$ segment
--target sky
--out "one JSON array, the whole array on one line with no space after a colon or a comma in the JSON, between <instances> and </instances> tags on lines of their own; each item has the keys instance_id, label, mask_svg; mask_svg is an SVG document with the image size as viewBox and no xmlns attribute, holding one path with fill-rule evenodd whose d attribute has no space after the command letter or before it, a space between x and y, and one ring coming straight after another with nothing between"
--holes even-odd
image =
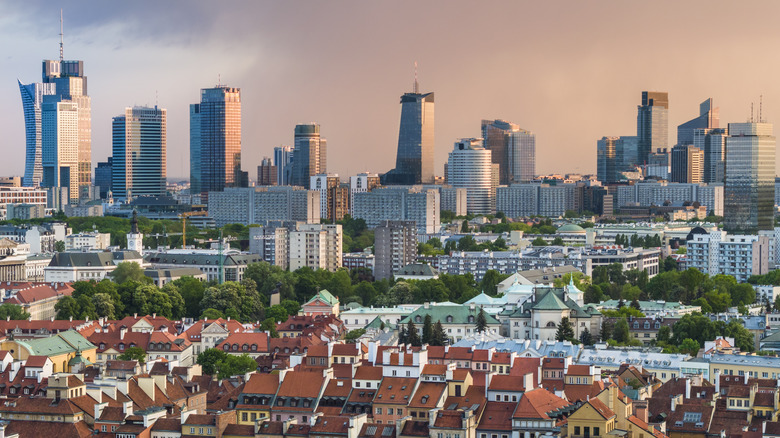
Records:
<instances>
[{"instance_id":1,"label":"sky","mask_svg":"<svg viewBox=\"0 0 780 438\"><path fill-rule=\"evenodd\" d=\"M636 135L636 109L643 90L669 91L670 146L675 142L676 126L698 115L698 103L711 96L720 111L721 124L746 121L763 94L763 119L780 123L780 32L776 31L780 1L685 1L551 1L364 1L207 1L183 0L116 2L96 1L0 0L0 151L0 175L22 175L24 166L24 123L17 79L25 83L40 81L41 60L59 57L59 11L64 9L64 59L83 59L92 103L92 162L104 161L111 154L111 119L129 106L157 104L168 110L168 177L188 177L189 136L188 105L199 101L199 90L220 83L242 89L242 166L252 179L263 156L272 156L274 146L292 143L295 124L316 121L328 143L328 170L345 177L364 171L382 173L394 167L400 114L399 95L412 90L416 61L421 92L435 92L435 173L439 176L456 139L480 136L480 120L502 118L536 134L537 173L596 173L596 141L603 136Z\"/></svg>"}]
</instances>

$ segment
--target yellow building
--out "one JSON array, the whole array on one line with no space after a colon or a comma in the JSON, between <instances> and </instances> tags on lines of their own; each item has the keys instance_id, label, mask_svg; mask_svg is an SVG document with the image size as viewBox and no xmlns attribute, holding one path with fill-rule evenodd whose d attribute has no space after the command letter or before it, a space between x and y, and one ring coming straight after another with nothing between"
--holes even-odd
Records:
<instances>
[{"instance_id":1,"label":"yellow building","mask_svg":"<svg viewBox=\"0 0 780 438\"><path fill-rule=\"evenodd\" d=\"M97 347L73 329L50 336L46 338L18 340L11 339L0 342L0 351L8 351L15 360L25 360L30 356L47 356L53 363L53 372L79 372L96 361L96 355Z\"/></svg>"},{"instance_id":2,"label":"yellow building","mask_svg":"<svg viewBox=\"0 0 780 438\"><path fill-rule=\"evenodd\" d=\"M598 398L588 400L568 417L568 422L564 436L573 438L592 437L601 437L608 436L616 427L616 414L612 411Z\"/></svg>"}]
</instances>

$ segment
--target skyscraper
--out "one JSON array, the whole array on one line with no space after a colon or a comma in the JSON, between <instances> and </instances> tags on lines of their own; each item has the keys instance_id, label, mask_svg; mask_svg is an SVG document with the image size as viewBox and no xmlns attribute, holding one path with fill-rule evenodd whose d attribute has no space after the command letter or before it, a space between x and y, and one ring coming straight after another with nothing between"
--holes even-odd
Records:
<instances>
[{"instance_id":1,"label":"skyscraper","mask_svg":"<svg viewBox=\"0 0 780 438\"><path fill-rule=\"evenodd\" d=\"M727 230L752 233L758 230L772 230L774 225L774 189L776 143L772 124L760 122L748 122L746 123L729 123L728 128L729 135L726 139L726 155L724 199L724 225Z\"/></svg>"},{"instance_id":2,"label":"skyscraper","mask_svg":"<svg viewBox=\"0 0 780 438\"><path fill-rule=\"evenodd\" d=\"M413 93L406 93L401 96L401 115L396 163L396 167L382 176L382 184L397 184L402 185L421 184L433 184L434 177L434 93L419 94L419 84L415 78Z\"/></svg>"},{"instance_id":3,"label":"skyscraper","mask_svg":"<svg viewBox=\"0 0 780 438\"><path fill-rule=\"evenodd\" d=\"M618 137L604 137L597 142L597 177L601 182L608 183L612 183L625 179L622 172L631 171L637 165L638 143L637 137L631 136L622 136Z\"/></svg>"},{"instance_id":4,"label":"skyscraper","mask_svg":"<svg viewBox=\"0 0 780 438\"><path fill-rule=\"evenodd\" d=\"M276 166L272 165L271 159L267 157L264 157L261 162L261 165L257 167L257 186L266 186L277 185L277 170Z\"/></svg>"},{"instance_id":5,"label":"skyscraper","mask_svg":"<svg viewBox=\"0 0 780 438\"><path fill-rule=\"evenodd\" d=\"M201 193L202 170L201 165L202 160L201 153L201 131L200 104L190 104L190 195L197 195Z\"/></svg>"},{"instance_id":6,"label":"skyscraper","mask_svg":"<svg viewBox=\"0 0 780 438\"><path fill-rule=\"evenodd\" d=\"M482 139L468 138L455 142L454 149L449 155L447 170L447 180L449 185L455 188L467 188L467 209L469 213L491 214L495 212L495 187L493 179L493 171L494 165L491 158L491 151L482 146Z\"/></svg>"},{"instance_id":7,"label":"skyscraper","mask_svg":"<svg viewBox=\"0 0 780 438\"><path fill-rule=\"evenodd\" d=\"M535 137L532 132L521 129L518 125L502 120L482 120L481 128L485 148L491 151L492 161L499 166L499 183L505 185L514 182L531 182L535 177Z\"/></svg>"},{"instance_id":8,"label":"skyscraper","mask_svg":"<svg viewBox=\"0 0 780 438\"><path fill-rule=\"evenodd\" d=\"M41 111L44 95L53 95L55 92L55 84L51 83L39 83L23 84L18 80L21 95L24 113L26 137L26 159L23 185L29 187L39 186L43 178L42 155L42 128Z\"/></svg>"},{"instance_id":9,"label":"skyscraper","mask_svg":"<svg viewBox=\"0 0 780 438\"><path fill-rule=\"evenodd\" d=\"M320 174L327 173L327 143L326 139L320 137L320 125L316 123L310 123L296 125L295 130L294 148L292 164L292 170L290 184L305 187L309 186L311 177Z\"/></svg>"},{"instance_id":10,"label":"skyscraper","mask_svg":"<svg viewBox=\"0 0 780 438\"><path fill-rule=\"evenodd\" d=\"M694 144L694 131L698 129L710 129L719 127L719 108L713 108L713 102L712 98L708 98L700 104L700 115L678 126L677 131L677 145L690 145Z\"/></svg>"},{"instance_id":11,"label":"skyscraper","mask_svg":"<svg viewBox=\"0 0 780 438\"><path fill-rule=\"evenodd\" d=\"M106 162L98 162L95 171L95 179L94 177L95 186L99 187L99 192L101 199L105 199L108 193L111 189L113 168L113 158L109 156Z\"/></svg>"},{"instance_id":12,"label":"skyscraper","mask_svg":"<svg viewBox=\"0 0 780 438\"><path fill-rule=\"evenodd\" d=\"M79 200L79 178L78 167L79 137L79 108L77 103L66 100L62 100L57 96L44 96L42 107L42 147L43 187L58 187L67 188L69 203Z\"/></svg>"},{"instance_id":13,"label":"skyscraper","mask_svg":"<svg viewBox=\"0 0 780 438\"><path fill-rule=\"evenodd\" d=\"M163 109L143 107L126 108L124 114L113 118L113 134L112 191L115 198L124 200L139 196L163 196L166 190L167 146L167 111Z\"/></svg>"},{"instance_id":14,"label":"skyscraper","mask_svg":"<svg viewBox=\"0 0 780 438\"><path fill-rule=\"evenodd\" d=\"M681 183L701 183L703 179L703 167L704 155L702 150L690 144L678 144L672 148L671 155L671 181Z\"/></svg>"},{"instance_id":15,"label":"skyscraper","mask_svg":"<svg viewBox=\"0 0 780 438\"><path fill-rule=\"evenodd\" d=\"M274 148L274 165L276 169L276 185L289 185L290 181L293 157L293 148L289 146L284 145Z\"/></svg>"},{"instance_id":16,"label":"skyscraper","mask_svg":"<svg viewBox=\"0 0 780 438\"><path fill-rule=\"evenodd\" d=\"M708 183L723 183L725 176L725 151L726 139L728 136L728 130L723 128L707 128L703 129L694 129L694 145L703 151L703 182Z\"/></svg>"},{"instance_id":17,"label":"skyscraper","mask_svg":"<svg viewBox=\"0 0 780 438\"><path fill-rule=\"evenodd\" d=\"M241 102L240 89L220 85L214 88L202 89L200 105L196 108L191 107L191 160L197 156L197 150L193 153L192 148L200 148L200 192L204 194L210 191L220 191L227 187L235 187L243 185L244 174L241 170ZM192 128L200 124L200 134L193 139ZM192 176L198 177L197 168ZM199 140L199 144L192 142Z\"/></svg>"},{"instance_id":18,"label":"skyscraper","mask_svg":"<svg viewBox=\"0 0 780 438\"><path fill-rule=\"evenodd\" d=\"M641 105L638 106L637 125L638 149L638 164L645 164L648 160L649 154L654 150L667 148L668 144L668 93L664 92L653 92L643 91Z\"/></svg>"}]
</instances>

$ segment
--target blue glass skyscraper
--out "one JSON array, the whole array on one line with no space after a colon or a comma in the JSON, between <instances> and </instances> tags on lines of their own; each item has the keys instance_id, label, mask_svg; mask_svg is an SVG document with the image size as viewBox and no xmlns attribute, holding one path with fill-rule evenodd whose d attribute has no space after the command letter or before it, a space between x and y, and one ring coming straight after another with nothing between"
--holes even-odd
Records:
<instances>
[{"instance_id":1,"label":"blue glass skyscraper","mask_svg":"<svg viewBox=\"0 0 780 438\"><path fill-rule=\"evenodd\" d=\"M42 156L42 141L41 110L44 95L51 95L55 94L55 84L51 83L39 83L23 84L17 80L19 86L22 100L25 121L26 141L26 156L25 171L23 179L23 185L30 187L40 185L43 177Z\"/></svg>"},{"instance_id":2,"label":"blue glass skyscraper","mask_svg":"<svg viewBox=\"0 0 780 438\"><path fill-rule=\"evenodd\" d=\"M126 199L139 196L159 196L165 194L167 161L166 150L167 137L166 132L166 109L135 107L125 109L125 114L113 118L113 139L112 188L113 196L118 199Z\"/></svg>"}]
</instances>

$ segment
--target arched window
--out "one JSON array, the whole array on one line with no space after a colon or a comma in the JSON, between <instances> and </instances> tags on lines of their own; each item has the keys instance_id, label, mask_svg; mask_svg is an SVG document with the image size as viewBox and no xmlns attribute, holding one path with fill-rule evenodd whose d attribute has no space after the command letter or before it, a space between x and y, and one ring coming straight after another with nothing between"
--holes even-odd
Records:
<instances>
[{"instance_id":1,"label":"arched window","mask_svg":"<svg viewBox=\"0 0 780 438\"><path fill-rule=\"evenodd\" d=\"M415 322L417 323L421 323L422 321L422 317L419 315L418 314L415 318Z\"/></svg>"},{"instance_id":2,"label":"arched window","mask_svg":"<svg viewBox=\"0 0 780 438\"><path fill-rule=\"evenodd\" d=\"M446 322L451 323L453 322L453 317L452 315L448 315L446 318Z\"/></svg>"},{"instance_id":3,"label":"arched window","mask_svg":"<svg viewBox=\"0 0 780 438\"><path fill-rule=\"evenodd\" d=\"M551 327L556 327L556 324L553 322L551 321L547 323L546 327L550 328Z\"/></svg>"},{"instance_id":4,"label":"arched window","mask_svg":"<svg viewBox=\"0 0 780 438\"><path fill-rule=\"evenodd\" d=\"M225 351L228 351L230 349L230 345L228 344L224 344L224 347L223 347Z\"/></svg>"}]
</instances>

